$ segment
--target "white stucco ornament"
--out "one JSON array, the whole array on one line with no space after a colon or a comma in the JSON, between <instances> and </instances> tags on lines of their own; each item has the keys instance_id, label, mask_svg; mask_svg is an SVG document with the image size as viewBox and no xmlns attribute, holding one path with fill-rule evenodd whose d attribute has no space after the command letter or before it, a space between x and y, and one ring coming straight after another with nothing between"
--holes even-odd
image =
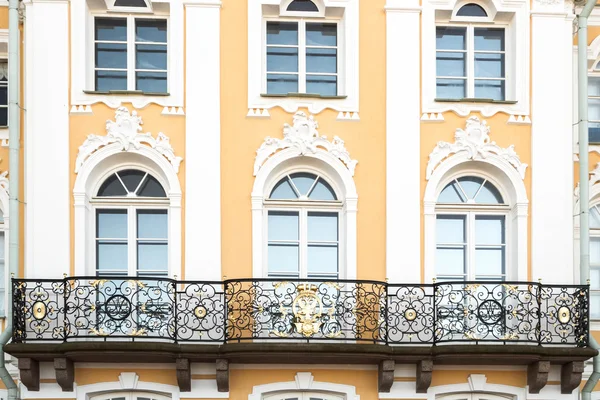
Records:
<instances>
[{"instance_id":1,"label":"white stucco ornament","mask_svg":"<svg viewBox=\"0 0 600 400\"><path fill-rule=\"evenodd\" d=\"M465 130L458 128L455 133L455 143L449 143L440 141L430 154L426 172L426 178L428 181L434 171L444 160L452 155L463 153L471 160L481 160L490 157L502 158L518 171L521 179L524 179L526 169L528 165L521 162L512 145L506 148L502 148L490 139L490 129L486 122L474 116L467 119Z\"/></svg>"},{"instance_id":2,"label":"white stucco ornament","mask_svg":"<svg viewBox=\"0 0 600 400\"><path fill-rule=\"evenodd\" d=\"M138 149L142 146L148 146L159 153L166 158L177 173L183 157L175 156L169 137L160 132L155 139L151 133L142 133L142 119L138 116L136 111L131 112L125 107L118 107L115 112L115 121L109 120L106 123L106 136L90 134L85 141L79 148L75 164L75 173L78 173L81 167L90 156L101 148L116 143L124 151L128 151L133 148Z\"/></svg>"},{"instance_id":3,"label":"white stucco ornament","mask_svg":"<svg viewBox=\"0 0 600 400\"><path fill-rule=\"evenodd\" d=\"M308 116L303 112L296 112L293 118L293 125L284 124L283 135L283 139L267 137L261 146L257 151L254 167L254 177L256 175L267 159L278 151L290 148L296 149L301 156L310 153L314 154L320 151L327 152L340 160L347 168L353 177L357 161L351 158L343 140L337 136L334 136L333 141L329 141L326 136L319 136L317 129L319 124L314 119L312 115Z\"/></svg>"}]
</instances>

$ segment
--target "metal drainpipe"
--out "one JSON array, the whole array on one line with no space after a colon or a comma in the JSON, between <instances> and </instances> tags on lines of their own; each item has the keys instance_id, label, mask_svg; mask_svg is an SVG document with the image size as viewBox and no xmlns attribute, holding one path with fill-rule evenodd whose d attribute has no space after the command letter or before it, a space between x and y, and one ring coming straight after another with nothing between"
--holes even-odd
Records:
<instances>
[{"instance_id":1,"label":"metal drainpipe","mask_svg":"<svg viewBox=\"0 0 600 400\"><path fill-rule=\"evenodd\" d=\"M8 61L9 103L8 107L9 119L9 215L11 223L9 227L9 266L10 276L18 276L19 268L19 228L20 218L18 197L20 173L19 169L20 157L20 109L19 102L20 80L20 54L19 47L20 43L19 20L19 0L9 0L9 41L8 46L9 54ZM16 400L19 396L18 387L6 367L4 347L11 339L13 330L12 311L12 283L7 284L6 324L5 329L0 336L0 379L8 389L8 400Z\"/></svg>"},{"instance_id":2,"label":"metal drainpipe","mask_svg":"<svg viewBox=\"0 0 600 400\"><path fill-rule=\"evenodd\" d=\"M588 88L587 55L587 29L588 17L596 4L597 0L587 0L585 5L578 18L578 104L579 122L578 126L579 140L579 156L580 208L580 284L589 282L590 273L589 262L589 157L588 122ZM594 356L593 361L593 371L581 392L581 400L590 400L592 391L600 378L600 356ZM589 344L594 349L599 350L599 345L591 334Z\"/></svg>"}]
</instances>

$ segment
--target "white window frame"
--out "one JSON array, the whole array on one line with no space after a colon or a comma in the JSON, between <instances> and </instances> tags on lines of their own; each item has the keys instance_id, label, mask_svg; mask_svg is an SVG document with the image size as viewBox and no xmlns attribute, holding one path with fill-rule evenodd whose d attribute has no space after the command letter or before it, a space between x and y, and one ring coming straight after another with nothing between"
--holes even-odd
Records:
<instances>
[{"instance_id":1,"label":"white window frame","mask_svg":"<svg viewBox=\"0 0 600 400\"><path fill-rule=\"evenodd\" d=\"M271 200L265 199L264 236L264 268L264 278L269 277L268 262L268 247L269 243L268 234L268 219L269 212L276 211L298 213L299 219L299 274L298 279L304 279L308 278L307 263L308 241L307 237L308 227L308 214L312 212L325 213L336 213L338 217L338 239L337 243L338 257L338 273L336 278L326 277L327 280L336 279L344 279L345 275L342 260L342 256L344 253L344 247L343 232L341 228L343 226L342 215L343 201L322 202L318 201L297 201ZM318 277L313 278L318 279Z\"/></svg>"},{"instance_id":2,"label":"white window frame","mask_svg":"<svg viewBox=\"0 0 600 400\"><path fill-rule=\"evenodd\" d=\"M528 116L530 112L530 78L529 74L530 56L530 22L529 5L526 0L507 1L503 0L460 0L456 2L452 0L424 0L422 7L422 23L421 28L422 46L422 114L447 112L452 111L461 116L467 116L473 112L479 112L485 117L491 117L500 111L511 115ZM436 27L447 25L464 26L467 19L470 24L477 24L474 20L485 22L485 17L476 18L472 17L452 17L463 5L473 3L482 6L488 15L487 21L494 21L482 25L489 28L500 27L505 29L505 74L506 80L505 101L487 103L451 101L437 101L436 78Z\"/></svg>"},{"instance_id":3,"label":"white window frame","mask_svg":"<svg viewBox=\"0 0 600 400\"><path fill-rule=\"evenodd\" d=\"M88 0L75 1L70 7L71 35L71 113L86 112L84 106L103 103L112 108L117 108L123 103L132 103L135 108L143 108L150 104L156 104L166 107L183 107L184 100L184 7L180 2L169 0L160 2L161 10L157 6L152 9L145 8L134 12L121 13L111 11L104 7L100 9L92 9ZM140 18L162 18L167 20L167 62L168 68L167 79L168 91L167 95L144 95L136 92L129 94L105 94L96 92L94 82L94 17L120 17L125 15L136 16Z\"/></svg>"},{"instance_id":4,"label":"white window frame","mask_svg":"<svg viewBox=\"0 0 600 400\"><path fill-rule=\"evenodd\" d=\"M282 393L272 394L268 394L263 397L263 400L284 400L292 398L299 400L309 400L312 398L316 398L320 400L344 400L344 396L336 395L328 393L322 392L284 392Z\"/></svg>"},{"instance_id":5,"label":"white window frame","mask_svg":"<svg viewBox=\"0 0 600 400\"><path fill-rule=\"evenodd\" d=\"M140 397L149 398L155 400L171 400L171 397L166 396L148 392L128 391L130 392L114 392L97 395L90 397L89 396L89 400L111 400L117 398L125 398L125 400L136 400Z\"/></svg>"},{"instance_id":6,"label":"white window frame","mask_svg":"<svg viewBox=\"0 0 600 400\"><path fill-rule=\"evenodd\" d=\"M269 115L262 113L255 114L254 110L267 110L277 106L292 114L300 108L308 108L310 113L317 114L326 109L332 109L336 111L358 113L359 101L358 97L359 91L358 71L359 65L358 53L359 45L358 29L359 17L358 0L348 0L343 2L332 0L313 0L321 12L282 12L291 0L257 0L248 2L248 102L249 116L263 117ZM328 23L337 23L338 27L338 81L338 96L333 98L309 97L278 97L262 96L266 93L266 21L296 21L301 20ZM268 11L263 14L263 9Z\"/></svg>"},{"instance_id":7,"label":"white window frame","mask_svg":"<svg viewBox=\"0 0 600 400\"><path fill-rule=\"evenodd\" d=\"M508 95L508 86L510 81L508 64L509 66L511 62L511 52L507 51L507 42L506 37L508 24L494 24L493 26L477 23L445 24L441 23L436 25L436 29L439 27L447 27L466 28L465 45L465 50L438 50L436 45L436 53L440 52L465 53L465 62L466 76L461 77L443 76L439 76L436 69L436 99L437 97L437 79L451 79L466 78L466 91L465 98L476 98L475 93L475 80L501 80L505 82L504 95L505 101ZM504 64L505 76L502 78L475 78L475 53L500 54L504 54ZM475 40L474 29L481 28L501 29L504 31L505 51L475 51L474 44Z\"/></svg>"},{"instance_id":8,"label":"white window frame","mask_svg":"<svg viewBox=\"0 0 600 400\"><path fill-rule=\"evenodd\" d=\"M146 43L144 42L137 42L135 32L136 20L140 19L147 20L151 19L165 21L167 28L167 43L157 42L149 42L153 44L167 45L167 70L143 70L141 71L167 72L167 93L169 93L170 76L169 71L169 26L170 24L168 16L147 15L121 14L106 14L92 13L92 26L93 32L91 33L93 40L92 47L94 51L97 42L95 39L95 22L96 18L114 19L125 19L127 32L127 66L126 70L127 74L127 90L132 92L137 91L136 87L136 73L138 70L136 67L136 45ZM87 83L92 91L97 91L95 84L95 74L97 70L117 70L115 69L98 69L95 65L95 51L92 52L93 61L92 66L93 70L90 78L92 81ZM100 43L114 43L110 41L100 41ZM114 42L121 44L123 42Z\"/></svg>"},{"instance_id":9,"label":"white window frame","mask_svg":"<svg viewBox=\"0 0 600 400\"><path fill-rule=\"evenodd\" d=\"M510 280L508 274L509 269L508 264L510 247L509 232L510 232L508 215L510 210L508 206L496 205L467 204L463 205L452 205L439 203L436 208L436 224L437 222L437 216L443 215L448 216L465 216L465 260L466 265L464 281L475 281L477 276L482 277L482 275L477 275L474 266L475 262L477 243L476 245L475 221L477 216L500 216L504 217L504 261L504 271L502 275L502 280ZM489 276L490 278L497 278L497 276ZM438 244L436 239L436 249ZM488 279L488 275L483 277ZM436 277L438 276L436 270Z\"/></svg>"}]
</instances>

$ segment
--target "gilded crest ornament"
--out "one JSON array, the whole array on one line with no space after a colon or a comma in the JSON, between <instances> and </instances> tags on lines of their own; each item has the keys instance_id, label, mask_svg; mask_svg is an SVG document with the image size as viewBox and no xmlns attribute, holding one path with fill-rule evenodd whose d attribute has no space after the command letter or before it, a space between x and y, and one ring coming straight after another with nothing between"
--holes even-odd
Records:
<instances>
[{"instance_id":1,"label":"gilded crest ornament","mask_svg":"<svg viewBox=\"0 0 600 400\"><path fill-rule=\"evenodd\" d=\"M317 294L318 286L306 283L298 285L297 289L298 293L292 304L292 311L294 315L294 324L297 332L301 334L305 337L310 337L319 332L319 330L322 324L320 320L323 312L323 305Z\"/></svg>"}]
</instances>

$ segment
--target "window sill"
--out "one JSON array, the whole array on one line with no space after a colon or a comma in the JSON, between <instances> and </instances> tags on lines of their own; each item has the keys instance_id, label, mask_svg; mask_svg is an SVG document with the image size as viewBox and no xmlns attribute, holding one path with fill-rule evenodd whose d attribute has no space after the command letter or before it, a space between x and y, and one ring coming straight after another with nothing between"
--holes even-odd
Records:
<instances>
[{"instance_id":1,"label":"window sill","mask_svg":"<svg viewBox=\"0 0 600 400\"><path fill-rule=\"evenodd\" d=\"M326 99L340 99L342 100L348 97L344 95L332 96L326 96L318 94L306 93L289 93L287 94L260 94L261 97L266 98L303 98Z\"/></svg>"},{"instance_id":2,"label":"window sill","mask_svg":"<svg viewBox=\"0 0 600 400\"><path fill-rule=\"evenodd\" d=\"M453 99L435 98L434 101L441 103L480 103L503 104L516 104L519 102L515 100L498 100L479 98L471 98Z\"/></svg>"},{"instance_id":3,"label":"window sill","mask_svg":"<svg viewBox=\"0 0 600 400\"><path fill-rule=\"evenodd\" d=\"M97 91L93 90L83 90L84 94L105 95L132 95L155 96L161 96L165 97L170 96L170 93L158 92L145 92L136 90L132 91L124 90Z\"/></svg>"}]
</instances>

